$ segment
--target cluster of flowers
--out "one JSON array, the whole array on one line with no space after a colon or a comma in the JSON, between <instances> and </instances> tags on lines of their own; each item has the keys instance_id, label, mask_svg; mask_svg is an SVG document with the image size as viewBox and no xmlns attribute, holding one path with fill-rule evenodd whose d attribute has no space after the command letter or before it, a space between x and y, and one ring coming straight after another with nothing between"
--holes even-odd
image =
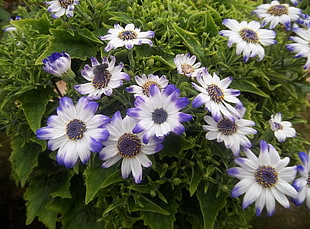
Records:
<instances>
[{"instance_id":1,"label":"cluster of flowers","mask_svg":"<svg viewBox=\"0 0 310 229\"><path fill-rule=\"evenodd\" d=\"M135 76L136 85L128 86L125 91L133 94L135 99L134 107L127 109L126 115L123 119L120 111L115 112L112 118L96 113L98 106L97 100L103 95L111 96L114 89L122 86L124 80L130 81L129 75L122 71L123 63L116 64L116 58L111 56L100 61L90 57L91 65L86 64L80 73L89 83L75 85L74 89L84 96L79 99L75 105L69 97L61 97L56 115L49 116L46 126L37 130L37 138L48 141L48 148L53 151L58 149L56 159L58 163L70 169L79 161L87 163L92 152L99 153L99 157L103 162L102 167L107 168L122 160L121 167L122 178L127 178L131 172L136 183L142 182L142 167L148 167L153 164L147 156L159 152L163 147L162 143L166 135L173 133L179 135L186 131L181 122L192 121L192 115L179 111L191 104L188 98L180 96L180 90L168 81L165 75L150 75ZM246 109L238 98L240 91L228 88L232 81L230 77L222 79L215 73L211 74L200 63L196 63L196 57L189 54L177 54L174 60L178 73L193 79L192 86L199 92L192 102L192 108L204 106L210 115L203 116L206 123L202 127L206 132L206 139L224 143L226 148L230 149L235 157L235 163L241 167L229 168L228 174L240 179L232 191L232 196L236 197L245 194L242 207L246 208L255 201L257 215L260 215L265 205L269 216L273 214L275 207L275 200L285 207L289 207L288 195L297 205L305 201L310 210L310 154L299 153L303 165L288 167L290 158L281 159L275 148L262 140L260 144L260 153L258 157L249 149L253 146L247 136L256 134L253 121L243 119ZM276 44L273 28L279 23L284 25L287 30L291 30L291 23L298 20L307 20L298 9L272 0L271 4L263 4L253 11L262 19L262 24L256 21L240 23L233 19L224 19L223 24L231 30L220 30L220 35L227 37L229 48L235 43L237 56L243 53L244 62L258 55L258 61L264 59L264 46ZM107 35L100 37L101 40L108 41L105 52L124 46L131 50L135 45L147 44L152 46L151 38L155 36L153 31L142 32L131 23L123 27L117 24L109 30ZM290 37L296 43L287 45L288 49L297 53L296 57L307 57L306 69L310 66L310 31L308 27L300 28L295 25L293 31L301 37ZM67 52L53 54L43 61L45 71L57 76L62 76L71 70L71 58ZM281 113L275 113L269 121L271 128L279 142L284 142L287 137L294 137L296 133L290 122L282 120ZM72 16L74 7L79 1L54 0L49 3L49 11L55 12L52 17L58 17L63 15ZM238 157L241 146L247 158ZM261 28L270 23L270 30ZM294 182L298 170L300 176Z\"/></svg>"}]
</instances>

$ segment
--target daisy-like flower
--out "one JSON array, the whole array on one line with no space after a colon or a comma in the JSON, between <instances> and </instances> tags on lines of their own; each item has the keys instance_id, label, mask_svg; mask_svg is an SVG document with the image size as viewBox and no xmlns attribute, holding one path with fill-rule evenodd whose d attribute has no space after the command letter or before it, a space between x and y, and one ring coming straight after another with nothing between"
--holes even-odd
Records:
<instances>
[{"instance_id":1,"label":"daisy-like flower","mask_svg":"<svg viewBox=\"0 0 310 229\"><path fill-rule=\"evenodd\" d=\"M201 65L201 63L199 62L195 63L196 61L196 57L195 55L191 56L190 55L189 53L185 54L177 54L175 58L174 57L174 62L177 68L178 73L186 75L187 77L191 77L193 78L197 76L198 74L204 70L204 67L200 67Z\"/></svg>"},{"instance_id":2,"label":"daisy-like flower","mask_svg":"<svg viewBox=\"0 0 310 229\"><path fill-rule=\"evenodd\" d=\"M105 161L102 165L103 168L107 168L115 164L120 160L122 160L121 169L122 176L125 180L129 175L132 172L134 179L136 183L140 183L142 180L142 167L150 167L152 163L147 156L154 154L162 149L163 145L161 144L162 140L155 138L151 138L147 145L142 142L142 137L143 133L133 133L133 130L136 124L136 120L128 116L126 116L123 120L119 112L116 112L113 116L111 121L106 127L110 134L108 140L103 143L104 147L99 153L100 159Z\"/></svg>"},{"instance_id":3,"label":"daisy-like flower","mask_svg":"<svg viewBox=\"0 0 310 229\"><path fill-rule=\"evenodd\" d=\"M100 36L101 41L102 40L109 40L109 41L106 48L105 49L106 53L113 49L124 46L128 49L132 49L134 45L148 44L151 46L153 45L152 41L147 38L153 38L155 35L153 31L142 32L141 33L139 28L135 28L134 24L127 24L124 28L118 24L114 24L114 28L108 30L108 34L104 36Z\"/></svg>"},{"instance_id":4,"label":"daisy-like flower","mask_svg":"<svg viewBox=\"0 0 310 229\"><path fill-rule=\"evenodd\" d=\"M208 131L206 134L206 140L217 140L217 142L224 142L226 148L231 149L234 155L234 156L238 156L240 151L240 144L244 148L251 148L252 144L246 136L247 135L257 134L257 131L250 127L255 125L255 122L246 119L242 119L246 110L247 109L243 108L238 110L240 118L233 121L225 117L221 118L220 120L216 121L210 116L206 115L204 118L205 122L209 125L203 125L203 130Z\"/></svg>"},{"instance_id":5,"label":"daisy-like flower","mask_svg":"<svg viewBox=\"0 0 310 229\"><path fill-rule=\"evenodd\" d=\"M290 30L291 26L291 22L295 21L299 18L302 11L299 8L291 7L287 4L280 4L279 1L273 1L269 4L263 4L259 6L253 11L259 18L263 18L261 27L262 26L263 27L269 23L270 23L269 28L272 29L276 27L279 23L284 25L286 29L286 30Z\"/></svg>"},{"instance_id":6,"label":"daisy-like flower","mask_svg":"<svg viewBox=\"0 0 310 229\"><path fill-rule=\"evenodd\" d=\"M260 22L254 21L249 22L243 21L240 23L234 19L224 19L223 24L231 30L221 30L220 35L228 38L228 47L232 47L232 44L236 43L236 54L239 55L243 52L243 59L245 63L251 58L258 56L258 62L264 58L265 54L264 48L261 46L267 46L278 43L273 39L276 37L276 33L272 30L263 29L259 28L261 27Z\"/></svg>"},{"instance_id":7,"label":"daisy-like flower","mask_svg":"<svg viewBox=\"0 0 310 229\"><path fill-rule=\"evenodd\" d=\"M42 61L44 63L43 70L55 76L63 76L66 74L74 74L71 69L71 58L69 54L63 51L62 53L55 52L47 58Z\"/></svg>"},{"instance_id":8,"label":"daisy-like flower","mask_svg":"<svg viewBox=\"0 0 310 229\"><path fill-rule=\"evenodd\" d=\"M231 105L228 103L235 103L239 108L243 106L241 102L237 97L240 93L240 90L230 89L228 87L232 81L232 78L228 77L222 80L218 77L216 73L213 73L213 77L209 74L206 68L201 74L197 76L197 81L202 86L198 86L196 83L192 82L192 84L196 90L200 92L194 99L192 102L192 106L196 108L204 104L207 110L210 111L214 119L217 121L222 117L221 113L222 114L230 119L234 119L235 117L239 118L240 113Z\"/></svg>"},{"instance_id":9,"label":"daisy-like flower","mask_svg":"<svg viewBox=\"0 0 310 229\"><path fill-rule=\"evenodd\" d=\"M303 165L298 165L297 169L300 176L300 177L296 179L293 183L293 185L298 192L298 194L297 198L294 198L293 201L296 205L300 205L305 201L306 201L306 205L309 210L310 210L310 150L308 155L304 152L299 152L299 156Z\"/></svg>"},{"instance_id":10,"label":"daisy-like flower","mask_svg":"<svg viewBox=\"0 0 310 229\"><path fill-rule=\"evenodd\" d=\"M296 43L294 43L286 45L286 48L290 51L298 53L294 56L297 58L298 57L306 57L307 59L305 66L304 64L304 69L306 69L310 67L310 28L304 29L306 28L294 28L292 31L299 36L290 36L290 38L288 38Z\"/></svg>"},{"instance_id":11,"label":"daisy-like flower","mask_svg":"<svg viewBox=\"0 0 310 229\"><path fill-rule=\"evenodd\" d=\"M149 91L150 93L148 97L137 96L135 102L135 108L131 108L127 110L127 115L139 121L133 130L133 133L139 133L144 131L143 136L143 142L147 144L149 140L155 135L157 137L162 138L171 132L180 135L185 131L185 127L180 123L185 121L189 121L192 119L192 115L180 112L179 110L186 107L189 103L188 98L184 97L180 97L180 90L175 87L174 85L170 84L165 89L161 91L157 85L151 85Z\"/></svg>"},{"instance_id":12,"label":"daisy-like flower","mask_svg":"<svg viewBox=\"0 0 310 229\"><path fill-rule=\"evenodd\" d=\"M48 10L50 12L52 12L52 17L54 18L58 18L64 15L64 14L68 17L73 17L73 13L75 5L79 4L79 0L52 0L44 3L49 5Z\"/></svg>"},{"instance_id":13,"label":"daisy-like flower","mask_svg":"<svg viewBox=\"0 0 310 229\"><path fill-rule=\"evenodd\" d=\"M260 153L258 159L256 156L249 148L244 150L247 158L236 158L234 162L241 167L234 167L227 170L228 174L241 180L233 188L231 196L236 197L243 195L245 193L243 200L242 208L244 209L254 202L255 202L256 212L256 216L260 215L265 206L269 217L273 214L275 207L275 200L280 203L284 207L288 209L290 205L287 196L295 198L297 197L297 192L293 186L288 184L294 180L297 171L296 166L287 167L291 158L287 157L281 159L277 151L271 144L268 144L264 141L260 141Z\"/></svg>"},{"instance_id":14,"label":"daisy-like flower","mask_svg":"<svg viewBox=\"0 0 310 229\"><path fill-rule=\"evenodd\" d=\"M107 130L102 127L110 121L109 117L99 114L94 115L98 107L98 103L89 100L85 97L81 97L75 105L73 103L71 99L67 97L62 97L59 102L59 106L57 109L57 115L50 116L47 121L47 126L41 128L36 131L37 138L44 140L48 140L48 147L52 152L58 149L56 159L59 164L71 169L77 162L79 158L82 163L87 163L92 152L98 153L102 149L102 145L101 141L104 141L108 138L109 134Z\"/></svg>"},{"instance_id":15,"label":"daisy-like flower","mask_svg":"<svg viewBox=\"0 0 310 229\"><path fill-rule=\"evenodd\" d=\"M298 20L296 22L303 27L308 28L310 28L310 16L307 14L302 14Z\"/></svg>"},{"instance_id":16,"label":"daisy-like flower","mask_svg":"<svg viewBox=\"0 0 310 229\"><path fill-rule=\"evenodd\" d=\"M138 85L133 85L131 86L126 88L126 91L130 93L134 93L134 95L135 97L140 96L149 96L149 92L151 84L152 85L157 85L161 90L165 88L168 85L169 81L170 80L167 80L165 75L163 75L160 77L157 75L150 74L147 76L144 74L142 74L142 77L136 76L135 75L135 80Z\"/></svg>"},{"instance_id":17,"label":"daisy-like flower","mask_svg":"<svg viewBox=\"0 0 310 229\"><path fill-rule=\"evenodd\" d=\"M269 121L272 131L274 131L275 136L280 143L281 141L281 143L285 141L287 137L294 137L296 136L296 132L291 123L287 121L282 121L282 115L280 112L273 115L271 115L271 119Z\"/></svg>"},{"instance_id":18,"label":"daisy-like flower","mask_svg":"<svg viewBox=\"0 0 310 229\"><path fill-rule=\"evenodd\" d=\"M81 70L81 75L87 80L91 82L87 83L81 84L74 86L77 91L83 95L88 95L88 99L99 99L103 93L108 96L111 96L114 88L117 88L123 85L123 80L129 81L130 77L126 72L122 72L123 67L123 63L119 63L119 65L115 66L116 60L114 56L111 56L111 60L110 63L106 57L102 58L102 64L95 58L90 58L91 62L91 67L87 64L85 65L83 70Z\"/></svg>"}]
</instances>

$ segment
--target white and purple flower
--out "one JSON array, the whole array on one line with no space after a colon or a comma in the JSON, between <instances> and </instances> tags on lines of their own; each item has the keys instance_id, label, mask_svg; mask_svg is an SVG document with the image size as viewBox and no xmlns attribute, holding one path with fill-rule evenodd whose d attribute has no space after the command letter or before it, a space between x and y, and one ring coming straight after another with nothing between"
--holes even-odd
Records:
<instances>
[{"instance_id":1,"label":"white and purple flower","mask_svg":"<svg viewBox=\"0 0 310 229\"><path fill-rule=\"evenodd\" d=\"M138 45L147 44L151 46L153 45L152 41L147 38L153 38L155 35L153 31L141 32L139 28L135 28L135 24L126 24L125 28L119 25L120 24L116 24L113 26L115 27L108 30L108 34L104 36L100 36L101 41L102 40L109 40L109 41L105 49L106 53L113 49L124 46L128 49L133 49L134 45Z\"/></svg>"},{"instance_id":2,"label":"white and purple flower","mask_svg":"<svg viewBox=\"0 0 310 229\"><path fill-rule=\"evenodd\" d=\"M58 53L58 52L53 53L47 58L43 60L44 66L43 65L43 70L55 76L62 76L68 72L69 71L71 71L71 58L69 54L63 51L62 53Z\"/></svg>"},{"instance_id":3,"label":"white and purple flower","mask_svg":"<svg viewBox=\"0 0 310 229\"><path fill-rule=\"evenodd\" d=\"M196 108L204 104L206 109L210 112L213 118L217 121L222 117L222 114L232 120L236 118L240 118L240 114L230 103L236 104L238 108L243 107L241 101L236 97L240 95L240 90L230 89L227 87L232 83L232 78L228 77L222 80L218 77L216 73L213 73L213 77L209 74L206 68L201 74L197 76L197 82L202 86L196 85L198 84L192 82L192 84L196 90L200 92L194 99L192 102L192 106Z\"/></svg>"},{"instance_id":4,"label":"white and purple flower","mask_svg":"<svg viewBox=\"0 0 310 229\"><path fill-rule=\"evenodd\" d=\"M128 116L122 119L120 112L116 112L113 116L111 121L106 128L110 134L109 138L103 143L104 147L99 153L99 158L105 162L102 165L103 168L107 168L115 164L120 160L122 160L121 169L121 174L124 179L128 178L129 174L132 173L136 183L140 183L142 180L142 166L146 168L151 166L152 163L147 156L154 154L161 150L163 146L160 139L156 138L150 138L148 144L144 144L142 140L143 132L139 133L134 133L133 130L137 124L136 120Z\"/></svg>"},{"instance_id":5,"label":"white and purple flower","mask_svg":"<svg viewBox=\"0 0 310 229\"><path fill-rule=\"evenodd\" d=\"M250 149L244 149L247 158L236 158L234 162L241 167L234 167L227 170L228 174L239 179L240 180L235 186L232 191L231 197L238 197L244 194L242 208L245 209L255 201L256 215L260 215L264 207L266 208L268 216L273 215L275 208L275 201L279 202L284 208L289 208L290 204L286 196L296 198L298 194L294 187L290 184L295 178L297 170L296 166L287 167L291 158L287 157L281 159L277 151L271 144L268 144L264 141L260 141L260 153L258 159L256 156Z\"/></svg>"},{"instance_id":6,"label":"white and purple flower","mask_svg":"<svg viewBox=\"0 0 310 229\"><path fill-rule=\"evenodd\" d=\"M68 17L73 17L73 14L75 6L79 4L79 0L51 0L53 1L48 1L44 3L49 5L48 10L50 12L52 12L52 17L54 18L58 18L64 15L65 15Z\"/></svg>"},{"instance_id":7,"label":"white and purple flower","mask_svg":"<svg viewBox=\"0 0 310 229\"><path fill-rule=\"evenodd\" d=\"M297 169L300 176L300 177L296 179L293 183L293 185L298 192L298 194L297 198L294 198L293 201L296 205L300 205L305 201L307 207L310 211L310 150L308 154L304 152L300 152L299 154L300 160L301 158L302 165L298 165Z\"/></svg>"},{"instance_id":8,"label":"white and purple flower","mask_svg":"<svg viewBox=\"0 0 310 229\"><path fill-rule=\"evenodd\" d=\"M251 58L258 56L258 61L260 61L264 58L265 54L265 49L261 46L267 46L278 43L273 39L276 37L276 33L272 30L262 29L260 23L256 21L247 22L243 21L240 23L234 19L224 19L223 24L231 30L221 30L220 35L228 38L228 47L231 47L236 42L236 54L239 55L243 52L243 59L245 63Z\"/></svg>"},{"instance_id":9,"label":"white and purple flower","mask_svg":"<svg viewBox=\"0 0 310 229\"><path fill-rule=\"evenodd\" d=\"M16 31L17 28L14 26L9 26L7 27L6 27L3 29L5 33L6 32ZM20 16L16 16L15 19L12 19L11 17L10 22L13 21L19 20L22 18Z\"/></svg>"},{"instance_id":10,"label":"white and purple flower","mask_svg":"<svg viewBox=\"0 0 310 229\"><path fill-rule=\"evenodd\" d=\"M243 108L238 110L240 118L233 120L227 119L229 118L224 117L217 121L213 117L209 116L204 116L204 120L209 125L203 125L203 130L208 131L206 134L206 140L217 140L217 142L224 142L226 148L232 150L234 156L238 156L240 151L240 145L244 148L249 148L253 147L246 135L252 135L257 133L257 131L251 127L255 125L255 122L246 119L242 119L246 110L247 109Z\"/></svg>"},{"instance_id":11,"label":"white and purple flower","mask_svg":"<svg viewBox=\"0 0 310 229\"><path fill-rule=\"evenodd\" d=\"M57 115L50 116L47 121L47 126L41 128L36 131L37 139L48 140L48 147L52 152L58 149L56 159L59 164L71 169L77 162L79 158L83 164L88 162L92 151L93 152L98 153L102 148L102 143L100 142L107 140L109 134L107 130L103 128L110 120L109 117L99 114L95 114L98 107L98 103L88 100L87 97L81 97L75 105L69 97L62 97L59 102L59 106L57 109Z\"/></svg>"},{"instance_id":12,"label":"white and purple flower","mask_svg":"<svg viewBox=\"0 0 310 229\"><path fill-rule=\"evenodd\" d=\"M111 96L113 92L113 89L117 88L123 85L123 80L129 81L130 77L126 72L122 72L123 67L123 63L120 63L115 67L116 60L114 56L111 56L111 61L109 62L108 58L104 57L101 64L96 58L90 58L91 62L91 67L87 64L85 65L83 70L81 70L81 74L84 78L90 82L74 86L75 90L76 90L83 95L88 95L88 99L99 99L102 94L109 96Z\"/></svg>"},{"instance_id":13,"label":"white and purple flower","mask_svg":"<svg viewBox=\"0 0 310 229\"><path fill-rule=\"evenodd\" d=\"M135 80L138 85L133 85L126 88L126 91L129 93L134 93L134 97L141 96L149 96L149 92L151 84L152 85L156 85L162 90L168 85L169 81L166 77L167 76L163 75L160 77L157 75L150 74L147 76L144 74L143 73L141 77L137 76L135 76Z\"/></svg>"},{"instance_id":14,"label":"white and purple flower","mask_svg":"<svg viewBox=\"0 0 310 229\"><path fill-rule=\"evenodd\" d=\"M294 137L296 136L296 132L291 123L287 121L282 121L282 114L279 112L274 115L271 115L271 119L269 121L272 131L274 131L275 136L280 143L284 142L285 141L287 137Z\"/></svg>"},{"instance_id":15,"label":"white and purple flower","mask_svg":"<svg viewBox=\"0 0 310 229\"><path fill-rule=\"evenodd\" d=\"M291 22L298 20L302 11L299 8L291 7L287 4L280 4L279 1L273 1L269 4L263 4L257 7L252 13L256 13L259 18L263 18L261 27L262 26L263 27L269 23L270 23L269 28L270 29L274 29L278 24L282 24L285 26L286 30L290 30L291 26Z\"/></svg>"},{"instance_id":16,"label":"white and purple flower","mask_svg":"<svg viewBox=\"0 0 310 229\"><path fill-rule=\"evenodd\" d=\"M137 133L144 132L143 137L143 142L148 143L150 139L154 136L162 138L171 132L180 135L185 131L185 127L180 123L183 122L192 120L192 115L185 113L179 112L179 110L186 107L189 103L188 98L184 97L180 97L180 90L175 87L174 85L170 84L165 89L161 91L157 85L151 85L149 91L150 93L148 97L137 96L135 102L135 108L131 108L127 110L127 115L137 120L137 124L133 130L133 133Z\"/></svg>"},{"instance_id":17,"label":"white and purple flower","mask_svg":"<svg viewBox=\"0 0 310 229\"><path fill-rule=\"evenodd\" d=\"M191 56L190 55L189 53L185 54L177 54L175 58L174 57L174 62L177 68L178 73L181 74L185 75L185 76L194 78L195 77L201 72L204 70L204 67L200 67L201 65L201 63L199 62L195 63L196 61L196 57L195 55Z\"/></svg>"}]
</instances>

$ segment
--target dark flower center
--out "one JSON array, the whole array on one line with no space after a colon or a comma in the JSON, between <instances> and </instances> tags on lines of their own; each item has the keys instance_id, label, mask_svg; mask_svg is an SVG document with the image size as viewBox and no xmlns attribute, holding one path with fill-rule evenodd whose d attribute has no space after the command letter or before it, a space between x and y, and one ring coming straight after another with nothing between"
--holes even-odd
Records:
<instances>
[{"instance_id":1,"label":"dark flower center","mask_svg":"<svg viewBox=\"0 0 310 229\"><path fill-rule=\"evenodd\" d=\"M217 103L221 103L224 99L224 95L222 89L217 86L218 85L212 84L210 85L208 85L207 90L208 93L211 98L211 100L212 100Z\"/></svg>"},{"instance_id":2,"label":"dark flower center","mask_svg":"<svg viewBox=\"0 0 310 229\"><path fill-rule=\"evenodd\" d=\"M256 182L260 184L266 188L271 187L275 185L278 179L278 174L275 170L275 169L269 166L260 166L256 171L255 175L256 181Z\"/></svg>"},{"instance_id":3,"label":"dark flower center","mask_svg":"<svg viewBox=\"0 0 310 229\"><path fill-rule=\"evenodd\" d=\"M185 74L189 74L193 72L194 72L195 69L192 65L188 64L181 64L181 68L183 73Z\"/></svg>"},{"instance_id":4,"label":"dark flower center","mask_svg":"<svg viewBox=\"0 0 310 229\"><path fill-rule=\"evenodd\" d=\"M307 185L310 186L310 171L308 174Z\"/></svg>"},{"instance_id":5,"label":"dark flower center","mask_svg":"<svg viewBox=\"0 0 310 229\"><path fill-rule=\"evenodd\" d=\"M156 124L160 124L166 121L168 116L168 113L162 108L158 108L160 109L155 109L152 113L152 119Z\"/></svg>"},{"instance_id":6,"label":"dark flower center","mask_svg":"<svg viewBox=\"0 0 310 229\"><path fill-rule=\"evenodd\" d=\"M120 39L125 41L126 40L132 40L137 38L137 33L135 31L131 30L124 30L120 32L118 36Z\"/></svg>"},{"instance_id":7,"label":"dark flower center","mask_svg":"<svg viewBox=\"0 0 310 229\"><path fill-rule=\"evenodd\" d=\"M151 84L152 85L157 85L159 89L160 87L160 86L157 82L153 81L148 81L142 86L142 90L144 95L149 96L150 94L149 92Z\"/></svg>"},{"instance_id":8,"label":"dark flower center","mask_svg":"<svg viewBox=\"0 0 310 229\"><path fill-rule=\"evenodd\" d=\"M95 75L92 81L92 85L97 89L99 90L100 89L105 88L108 84L112 76L112 75L109 70L107 70L108 65L106 64L103 64L96 66L93 71L94 75Z\"/></svg>"},{"instance_id":9,"label":"dark flower center","mask_svg":"<svg viewBox=\"0 0 310 229\"><path fill-rule=\"evenodd\" d=\"M237 130L237 125L232 121L226 118L224 118L220 120L217 125L218 129L218 131L224 134L225 135L230 135L234 134Z\"/></svg>"},{"instance_id":10,"label":"dark flower center","mask_svg":"<svg viewBox=\"0 0 310 229\"><path fill-rule=\"evenodd\" d=\"M280 16L286 14L288 14L288 8L286 6L279 4L281 5L272 5L267 11L268 13L273 15L276 16Z\"/></svg>"},{"instance_id":11,"label":"dark flower center","mask_svg":"<svg viewBox=\"0 0 310 229\"><path fill-rule=\"evenodd\" d=\"M283 127L280 123L274 122L274 125L277 130L279 130L283 129Z\"/></svg>"},{"instance_id":12,"label":"dark flower center","mask_svg":"<svg viewBox=\"0 0 310 229\"><path fill-rule=\"evenodd\" d=\"M242 39L248 43L258 43L258 35L254 30L247 28L245 28L241 30L240 29L239 33Z\"/></svg>"},{"instance_id":13,"label":"dark flower center","mask_svg":"<svg viewBox=\"0 0 310 229\"><path fill-rule=\"evenodd\" d=\"M120 155L124 158L128 158L133 157L140 153L141 149L141 142L140 138L137 137L137 135L129 133L124 133L119 139L117 145L118 151Z\"/></svg>"},{"instance_id":14,"label":"dark flower center","mask_svg":"<svg viewBox=\"0 0 310 229\"><path fill-rule=\"evenodd\" d=\"M58 0L61 7L63 8L67 8L67 6L71 5L73 2L73 0Z\"/></svg>"},{"instance_id":15,"label":"dark flower center","mask_svg":"<svg viewBox=\"0 0 310 229\"><path fill-rule=\"evenodd\" d=\"M78 140L83 138L84 131L85 133L86 131L86 124L82 121L77 119L73 119L67 124L66 129L66 133L69 139L74 140Z\"/></svg>"}]
</instances>

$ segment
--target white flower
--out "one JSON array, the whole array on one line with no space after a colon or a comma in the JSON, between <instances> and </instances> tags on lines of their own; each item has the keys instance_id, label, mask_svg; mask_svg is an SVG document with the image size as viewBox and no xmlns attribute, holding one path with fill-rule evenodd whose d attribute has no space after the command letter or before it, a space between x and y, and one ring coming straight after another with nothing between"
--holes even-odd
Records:
<instances>
[{"instance_id":1,"label":"white flower","mask_svg":"<svg viewBox=\"0 0 310 229\"><path fill-rule=\"evenodd\" d=\"M44 3L49 5L48 10L48 11L53 13L52 16L54 18L58 18L66 14L67 17L73 17L73 13L75 5L79 4L79 0L52 0Z\"/></svg>"},{"instance_id":2,"label":"white flower","mask_svg":"<svg viewBox=\"0 0 310 229\"><path fill-rule=\"evenodd\" d=\"M228 47L232 47L232 44L236 43L236 54L239 55L243 53L244 62L247 62L249 58L254 58L252 57L258 56L258 62L264 58L265 54L264 48L260 45L267 46L278 43L273 39L276 37L276 33L272 30L262 29L260 27L260 23L256 21L252 21L248 23L245 20L240 23L233 19L224 19L223 24L231 30L221 30L220 35L228 38Z\"/></svg>"},{"instance_id":3,"label":"white flower","mask_svg":"<svg viewBox=\"0 0 310 229\"><path fill-rule=\"evenodd\" d=\"M197 107L204 104L207 110L210 111L213 118L217 121L222 117L221 113L222 114L230 119L239 118L240 113L231 105L228 103L235 103L239 108L243 106L241 102L237 97L240 93L240 90L230 89L227 87L232 83L232 78L228 77L222 80L218 77L216 73L213 73L213 77L209 74L206 68L201 74L197 76L197 82L202 86L199 86L195 83L192 82L192 84L196 90L200 92L194 99L192 102L192 107Z\"/></svg>"},{"instance_id":4,"label":"white flower","mask_svg":"<svg viewBox=\"0 0 310 229\"><path fill-rule=\"evenodd\" d=\"M180 97L180 90L175 87L176 86L170 84L162 91L155 85L150 85L150 93L148 97L144 96L144 97L137 96L135 102L135 108L131 108L127 110L127 114L131 117L136 119L138 122L133 131L133 133L137 133L144 132L143 137L143 142L147 143L149 139L155 135L157 137L162 138L166 135L172 132L179 135L185 131L185 127L180 123L185 121L189 121L192 119L192 115L180 112L179 110L186 107L189 103L188 98Z\"/></svg>"},{"instance_id":5,"label":"white flower","mask_svg":"<svg viewBox=\"0 0 310 229\"><path fill-rule=\"evenodd\" d=\"M87 94L89 99L99 99L103 93L108 96L111 96L114 88L117 88L123 85L123 80L129 81L130 77L127 73L122 72L123 63L119 63L119 65L115 66L116 60L114 56L111 56L111 60L109 63L108 58L104 57L101 64L96 58L91 58L91 67L87 64L85 65L83 70L81 70L81 75L87 80L92 82L81 84L74 86L75 90L76 90L83 95Z\"/></svg>"},{"instance_id":6,"label":"white flower","mask_svg":"<svg viewBox=\"0 0 310 229\"><path fill-rule=\"evenodd\" d=\"M295 137L296 133L295 129L293 128L291 123L287 121L282 121L282 114L280 113L276 113L275 115L271 115L271 119L269 121L272 131L274 131L275 136L279 142L284 142L287 137Z\"/></svg>"},{"instance_id":7,"label":"white flower","mask_svg":"<svg viewBox=\"0 0 310 229\"><path fill-rule=\"evenodd\" d=\"M306 205L309 210L310 210L310 150L308 154L308 155L304 152L300 152L299 155L303 165L298 165L298 170L300 177L293 182L293 185L298 192L298 194L297 198L294 198L293 201L296 205L300 205L305 201L306 201Z\"/></svg>"},{"instance_id":8,"label":"white flower","mask_svg":"<svg viewBox=\"0 0 310 229\"><path fill-rule=\"evenodd\" d=\"M100 159L105 161L102 165L103 168L107 168L115 164L122 159L121 170L122 176L125 180L129 175L132 172L134 178L136 183L140 183L142 180L142 169L141 165L144 167L150 167L153 163L148 159L147 155L151 155L159 151L163 148L162 141L156 138L151 138L148 144L144 144L141 140L143 133L136 134L132 132L136 124L136 120L128 116L126 116L123 120L119 112L116 112L113 116L111 121L106 127L110 134L108 140L103 143L104 147L99 153Z\"/></svg>"},{"instance_id":9,"label":"white flower","mask_svg":"<svg viewBox=\"0 0 310 229\"><path fill-rule=\"evenodd\" d=\"M37 138L45 140L48 140L48 148L54 152L58 148L56 159L59 164L69 168L74 167L79 157L82 163L87 163L91 155L91 151L97 153L102 149L101 141L105 141L109 135L108 131L103 128L104 125L109 122L110 119L106 116L100 114L94 115L98 107L98 103L89 100L85 97L81 97L75 105L73 103L71 99L67 97L62 97L59 102L59 106L57 109L57 115L50 116L47 121L47 127L42 127L36 131Z\"/></svg>"},{"instance_id":10,"label":"white flower","mask_svg":"<svg viewBox=\"0 0 310 229\"><path fill-rule=\"evenodd\" d=\"M152 85L157 85L161 90L165 88L168 85L169 81L170 80L167 80L165 75L163 75L160 77L157 75L150 74L147 76L144 74L142 74L142 77L136 76L135 75L135 80L138 85L133 85L129 87L126 88L126 91L130 93L134 93L134 96L149 96L150 91L149 93L150 87Z\"/></svg>"},{"instance_id":11,"label":"white flower","mask_svg":"<svg viewBox=\"0 0 310 229\"><path fill-rule=\"evenodd\" d=\"M62 53L56 53L58 52L53 53L47 58L42 61L44 63L43 70L53 75L58 76L62 76L68 72L69 71L71 71L71 58L69 54L63 51Z\"/></svg>"},{"instance_id":12,"label":"white flower","mask_svg":"<svg viewBox=\"0 0 310 229\"><path fill-rule=\"evenodd\" d=\"M273 1L269 4L263 4L257 7L252 13L256 13L259 18L263 18L262 23L262 27L263 27L269 23L270 23L269 28L272 29L276 27L279 23L284 25L286 29L286 30L290 30L291 26L291 22L296 21L299 17L302 11L300 9L293 7L291 7L287 4L281 4L277 1Z\"/></svg>"},{"instance_id":13,"label":"white flower","mask_svg":"<svg viewBox=\"0 0 310 229\"><path fill-rule=\"evenodd\" d=\"M152 41L146 38L151 38L155 35L153 31L142 32L141 33L139 28L135 28L134 24L127 24L124 28L118 24L114 24L114 28L108 30L108 34L99 38L102 40L109 40L109 41L105 50L107 52L113 49L124 46L128 49L132 49L134 45L148 44L152 47Z\"/></svg>"},{"instance_id":14,"label":"white flower","mask_svg":"<svg viewBox=\"0 0 310 229\"><path fill-rule=\"evenodd\" d=\"M294 56L297 57L306 57L307 59L307 61L305 65L304 64L304 69L306 69L310 67L310 28L294 28L292 31L299 36L290 36L290 38L288 38L296 43L286 45L287 49L290 51L298 53Z\"/></svg>"},{"instance_id":15,"label":"white flower","mask_svg":"<svg viewBox=\"0 0 310 229\"><path fill-rule=\"evenodd\" d=\"M225 117L220 119L221 120L216 121L210 116L204 116L204 120L209 125L203 125L203 130L208 131L206 134L206 139L211 140L217 140L217 142L224 142L226 148L231 149L234 155L234 156L238 156L240 151L240 144L244 148L249 148L253 146L246 136L247 135L257 134L257 131L250 127L255 125L255 122L248 120L242 118L244 114L246 109L242 108L244 109L238 110L240 118L233 121Z\"/></svg>"},{"instance_id":16,"label":"white flower","mask_svg":"<svg viewBox=\"0 0 310 229\"><path fill-rule=\"evenodd\" d=\"M174 62L177 68L178 73L186 75L188 77L196 77L198 74L199 73L203 71L204 67L201 67L200 69L201 63L199 62L195 63L196 61L196 56L194 55L192 56L191 57L189 53L187 54L177 54L175 58L174 57Z\"/></svg>"},{"instance_id":17,"label":"white flower","mask_svg":"<svg viewBox=\"0 0 310 229\"><path fill-rule=\"evenodd\" d=\"M284 207L288 209L290 205L286 195L295 198L297 197L297 192L292 185L288 184L294 180L297 171L296 166L290 167L286 167L291 159L287 157L280 159L279 155L275 148L271 144L267 144L265 141L261 141L260 146L260 153L258 159L256 156L249 148L244 150L247 158L236 158L235 163L242 167L235 167L231 168L227 171L229 175L236 177L240 180L235 186L232 191L232 197L237 197L245 193L243 200L242 208L244 209L254 202L255 202L256 212L256 216L260 215L265 206L270 217L273 213L275 208L275 200L280 203Z\"/></svg>"}]
</instances>

